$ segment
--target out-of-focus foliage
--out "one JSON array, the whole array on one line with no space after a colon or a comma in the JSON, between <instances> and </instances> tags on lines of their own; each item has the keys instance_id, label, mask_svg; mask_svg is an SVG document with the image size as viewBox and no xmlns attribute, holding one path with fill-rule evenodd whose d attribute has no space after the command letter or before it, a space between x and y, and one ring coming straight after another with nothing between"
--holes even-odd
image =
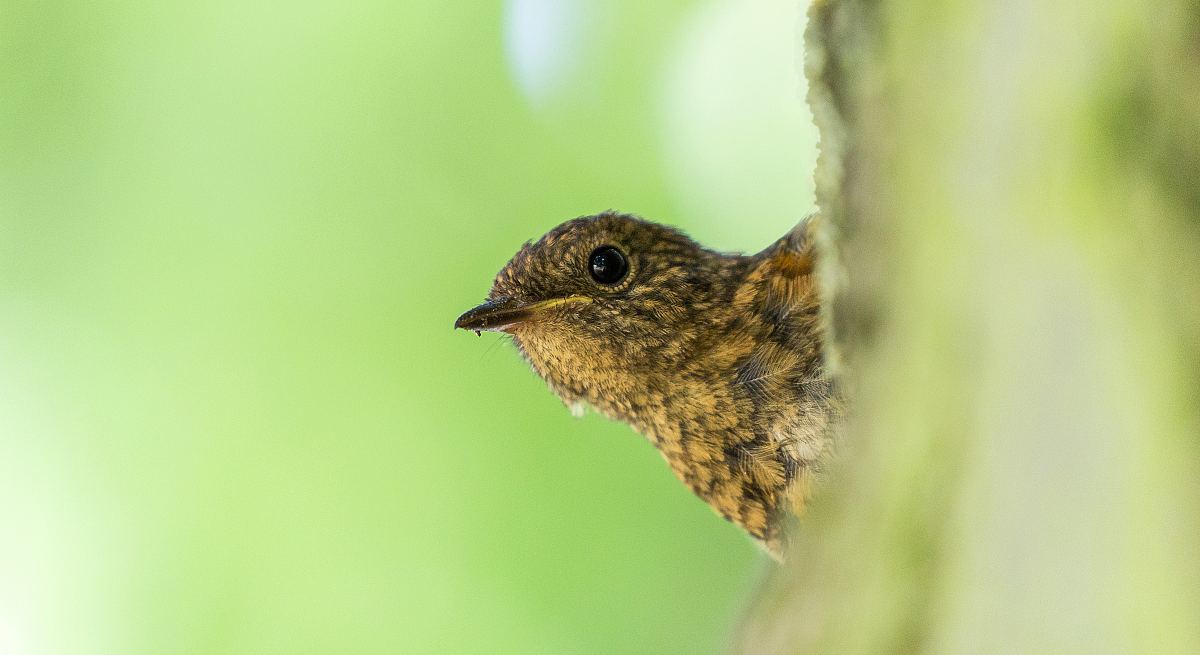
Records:
<instances>
[{"instance_id":1,"label":"out-of-focus foliage","mask_svg":"<svg viewBox=\"0 0 1200 655\"><path fill-rule=\"evenodd\" d=\"M792 2L448 2L433 0L268 3L151 1L67 2L8 0L0 16L0 652L10 655L85 653L710 652L720 648L763 558L745 537L685 491L641 437L597 417L574 421L504 342L451 331L453 317L483 297L494 273L520 244L566 218L615 207L682 226L713 247L756 250L811 210L813 144L795 52L803 8Z\"/></svg>"}]
</instances>

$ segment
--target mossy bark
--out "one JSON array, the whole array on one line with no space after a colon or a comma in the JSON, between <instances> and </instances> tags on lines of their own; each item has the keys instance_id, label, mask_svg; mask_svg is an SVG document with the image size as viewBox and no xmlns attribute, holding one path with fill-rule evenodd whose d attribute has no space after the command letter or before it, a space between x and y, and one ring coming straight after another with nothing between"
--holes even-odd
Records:
<instances>
[{"instance_id":1,"label":"mossy bark","mask_svg":"<svg viewBox=\"0 0 1200 655\"><path fill-rule=\"evenodd\" d=\"M926 653L1200 653L1200 4L1182 1L1107 0L1097 3L830 0L813 6L807 37L810 102L823 139L817 179L823 222L821 273L833 329L831 362L852 396L853 418L840 438L840 454L785 566L773 574L736 641L736 652L837 654Z\"/></svg>"}]
</instances>

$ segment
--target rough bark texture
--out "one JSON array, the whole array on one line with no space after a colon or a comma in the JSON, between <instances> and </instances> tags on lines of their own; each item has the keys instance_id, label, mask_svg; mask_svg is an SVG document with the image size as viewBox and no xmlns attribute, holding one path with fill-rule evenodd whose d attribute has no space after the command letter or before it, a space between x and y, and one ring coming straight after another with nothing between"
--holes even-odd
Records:
<instances>
[{"instance_id":1,"label":"rough bark texture","mask_svg":"<svg viewBox=\"0 0 1200 655\"><path fill-rule=\"evenodd\" d=\"M824 491L802 528L789 564L772 575L733 648L744 653L1200 653L1200 9L1195 2L1118 0L1089 3L834 0L813 6L807 38L810 100L823 140L816 181L824 222L822 273L836 339L831 359L852 393L854 418L841 439L841 456Z\"/></svg>"}]
</instances>

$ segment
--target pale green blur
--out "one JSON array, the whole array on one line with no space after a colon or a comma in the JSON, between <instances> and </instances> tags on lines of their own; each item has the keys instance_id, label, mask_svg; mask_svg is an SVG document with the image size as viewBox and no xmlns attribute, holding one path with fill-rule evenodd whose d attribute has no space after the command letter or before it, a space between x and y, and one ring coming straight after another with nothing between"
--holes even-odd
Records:
<instances>
[{"instance_id":1,"label":"pale green blur","mask_svg":"<svg viewBox=\"0 0 1200 655\"><path fill-rule=\"evenodd\" d=\"M582 2L566 44L531 57L556 63L522 85L503 4L430 0L274 3L153 1L84 3L7 0L0 16L0 653L699 653L720 651L766 559L743 534L685 491L650 446L624 426L593 416L575 421L505 342L451 330L452 319L484 296L496 271L522 242L573 216L616 207L683 227L712 248L753 250L765 246L811 209L813 144L795 51L802 7L796 2ZM554 2L526 2L506 9L536 13Z\"/></svg>"}]
</instances>

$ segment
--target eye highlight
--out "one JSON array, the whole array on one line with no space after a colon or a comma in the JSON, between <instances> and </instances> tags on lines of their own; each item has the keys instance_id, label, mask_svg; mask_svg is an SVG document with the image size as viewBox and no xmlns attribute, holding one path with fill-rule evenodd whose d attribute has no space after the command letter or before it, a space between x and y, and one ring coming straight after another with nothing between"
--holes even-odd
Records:
<instances>
[{"instance_id":1,"label":"eye highlight","mask_svg":"<svg viewBox=\"0 0 1200 655\"><path fill-rule=\"evenodd\" d=\"M628 263L624 254L614 246L606 245L598 248L591 253L588 266L591 277L598 283L604 285L613 285L618 283L628 274Z\"/></svg>"}]
</instances>

